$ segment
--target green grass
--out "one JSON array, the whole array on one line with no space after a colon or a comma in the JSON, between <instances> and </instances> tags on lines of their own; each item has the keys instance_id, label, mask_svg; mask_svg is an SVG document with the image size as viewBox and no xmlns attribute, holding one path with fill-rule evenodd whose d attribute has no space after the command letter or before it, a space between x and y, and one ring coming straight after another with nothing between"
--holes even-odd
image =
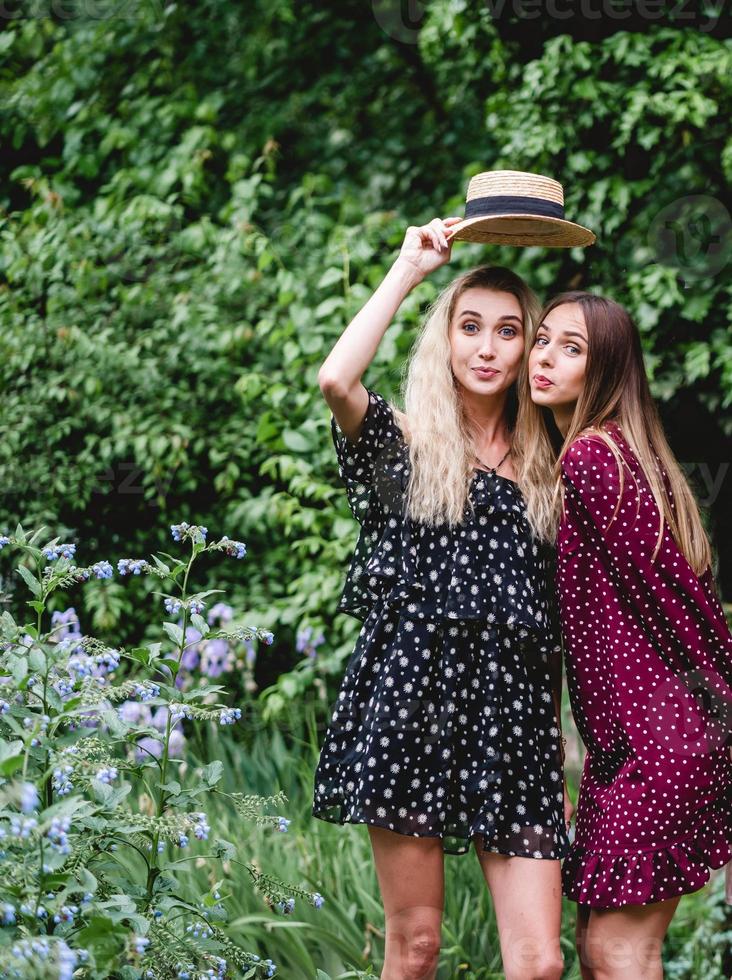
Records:
<instances>
[{"instance_id":1,"label":"green grass","mask_svg":"<svg viewBox=\"0 0 732 980\"><path fill-rule=\"evenodd\" d=\"M225 766L222 790L271 795L281 789L289 799L282 814L293 820L286 835L244 823L222 799L215 796L208 808L210 822L220 836L239 844L241 860L285 881L321 893L327 901L319 911L298 900L292 916L272 914L252 886L245 867L225 862L227 879L221 894L232 896L225 902L230 918L228 929L236 943L276 962L279 976L288 980L342 980L379 975L383 957L384 922L367 829L364 825L335 825L311 818L312 782L318 754L318 737L312 711L301 717L295 708L278 728L260 729L245 748L212 729L197 745L198 760L190 758L190 765L219 758ZM472 852L461 856L446 855L445 909L438 980L496 980L503 977L495 919L488 891L477 860ZM722 956L732 945L732 915L723 902L723 876L718 874L711 886L682 900L665 944L666 976L675 980L724 980ZM563 910L562 945L566 965L565 980L576 980L580 977L574 945L575 905L565 900ZM190 875L201 875L208 885L215 880L217 868L193 867Z\"/></svg>"}]
</instances>

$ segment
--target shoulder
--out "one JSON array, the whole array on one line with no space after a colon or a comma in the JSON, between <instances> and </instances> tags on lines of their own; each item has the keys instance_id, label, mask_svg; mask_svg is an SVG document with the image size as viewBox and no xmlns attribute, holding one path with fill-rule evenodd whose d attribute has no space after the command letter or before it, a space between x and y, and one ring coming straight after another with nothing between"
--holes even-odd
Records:
<instances>
[{"instance_id":1,"label":"shoulder","mask_svg":"<svg viewBox=\"0 0 732 980\"><path fill-rule=\"evenodd\" d=\"M561 472L571 478L578 476L588 477L594 472L611 468L618 470L617 448L613 449L610 435L604 435L597 431L591 431L575 439L563 454L561 460Z\"/></svg>"}]
</instances>

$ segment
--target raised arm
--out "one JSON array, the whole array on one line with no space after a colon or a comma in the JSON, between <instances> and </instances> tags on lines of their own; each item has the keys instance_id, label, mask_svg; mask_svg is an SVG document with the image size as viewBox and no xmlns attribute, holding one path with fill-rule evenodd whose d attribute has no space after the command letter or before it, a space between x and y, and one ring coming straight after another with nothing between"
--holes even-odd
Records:
<instances>
[{"instance_id":1,"label":"raised arm","mask_svg":"<svg viewBox=\"0 0 732 980\"><path fill-rule=\"evenodd\" d=\"M377 289L343 332L319 370L318 381L321 391L341 430L351 442L357 442L360 431L369 403L368 393L361 379L374 357L381 341L398 308L409 293L428 274L450 260L452 243L449 239L449 226L463 219L453 217L444 219L436 218L426 225L407 229L400 253Z\"/></svg>"}]
</instances>

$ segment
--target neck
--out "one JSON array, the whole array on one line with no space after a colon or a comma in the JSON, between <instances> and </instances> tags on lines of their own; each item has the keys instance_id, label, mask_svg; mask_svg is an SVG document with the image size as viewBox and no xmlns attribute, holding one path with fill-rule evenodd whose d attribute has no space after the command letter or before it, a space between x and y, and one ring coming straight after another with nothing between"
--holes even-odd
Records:
<instances>
[{"instance_id":1,"label":"neck","mask_svg":"<svg viewBox=\"0 0 732 980\"><path fill-rule=\"evenodd\" d=\"M570 427L574 414L576 403L553 407L552 412L555 423L562 436L565 438Z\"/></svg>"},{"instance_id":2,"label":"neck","mask_svg":"<svg viewBox=\"0 0 732 980\"><path fill-rule=\"evenodd\" d=\"M497 441L506 441L509 436L506 418L507 391L501 392L493 396L480 396L464 389L462 401L464 412L474 434L475 441L477 446L490 446Z\"/></svg>"}]
</instances>

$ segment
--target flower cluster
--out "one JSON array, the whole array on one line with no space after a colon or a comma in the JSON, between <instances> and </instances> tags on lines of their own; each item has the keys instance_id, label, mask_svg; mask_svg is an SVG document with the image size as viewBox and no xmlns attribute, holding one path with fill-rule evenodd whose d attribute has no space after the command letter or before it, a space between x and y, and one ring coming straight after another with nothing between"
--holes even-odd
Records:
<instances>
[{"instance_id":1,"label":"flower cluster","mask_svg":"<svg viewBox=\"0 0 732 980\"><path fill-rule=\"evenodd\" d=\"M61 854L69 854L71 849L68 839L68 831L70 828L70 820L69 816L63 817L54 816L52 820L51 825L46 835L52 847Z\"/></svg>"},{"instance_id":2,"label":"flower cluster","mask_svg":"<svg viewBox=\"0 0 732 980\"><path fill-rule=\"evenodd\" d=\"M120 574L124 576L129 574L140 575L143 571L147 572L151 570L149 563L143 559L119 559L117 568Z\"/></svg>"},{"instance_id":3,"label":"flower cluster","mask_svg":"<svg viewBox=\"0 0 732 980\"><path fill-rule=\"evenodd\" d=\"M31 604L47 631L4 613L0 663L5 681L0 688L0 738L23 736L4 757L0 804L0 856L9 872L0 889L0 921L7 929L0 944L0 977L47 976L67 980L88 970L87 964L115 949L111 970L154 979L162 968L181 978L223 980L240 968L256 977L274 976L275 964L240 949L219 925L227 916L214 888L189 922L179 921L149 883L157 878L135 871L135 862L120 861L110 882L104 875L105 852L148 847L147 866L156 870L158 882L176 882L181 859L170 848L209 841L214 833L204 810L186 812L193 801L202 807L221 775L220 765L172 764L184 756L183 723L187 720L230 726L242 718L242 707L223 707L218 684L206 690L207 680L228 672L246 675L256 659L252 639L272 643L274 634L251 627L220 628L234 618L232 607L217 601L210 610L198 593L189 598L164 596L166 612L175 617L186 611L198 617L198 626L163 627L175 650L155 641L131 651L113 649L101 640L82 634L74 606L51 611L59 596L80 580L114 578L113 564L102 560L81 569L72 564L77 545L62 543L33 547L40 531L29 538L20 526L13 537L0 536L0 549L11 542L30 559L22 568L42 567L40 557L59 565L43 569L40 591L31 573L22 576L38 601ZM206 546L207 528L183 522L170 527L176 541L189 540L193 546L188 564L166 556L120 559L116 566L122 576L154 575L180 586L179 574L185 569L185 582L198 553L219 550L240 559L246 555L245 544L226 538ZM96 904L120 892L135 906L136 916L110 922L103 938L87 927L98 912ZM310 897L293 885L277 883L273 895L280 913L293 914L296 896ZM197 689L171 698L173 675ZM290 820L263 815L261 821L286 832ZM131 788L155 786L158 779L163 792L128 792ZM219 859L236 845L215 841ZM97 730L93 735L70 734L88 723ZM73 880L79 869L88 867L95 878ZM180 964L167 942L178 935ZM257 808L270 801L251 795L249 805ZM18 684L16 663L26 661ZM237 809L236 794L222 793ZM52 879L57 892L45 890ZM44 751L28 752L41 744Z\"/></svg>"},{"instance_id":4,"label":"flower cluster","mask_svg":"<svg viewBox=\"0 0 732 980\"><path fill-rule=\"evenodd\" d=\"M208 532L206 527L197 525L190 525L184 521L179 524L170 526L173 539L178 542L188 539L195 541L205 541Z\"/></svg>"},{"instance_id":5,"label":"flower cluster","mask_svg":"<svg viewBox=\"0 0 732 980\"><path fill-rule=\"evenodd\" d=\"M75 555L76 545L68 542L63 544L45 546L42 550L42 555L49 561L54 561L61 557L66 559L70 559Z\"/></svg>"},{"instance_id":6,"label":"flower cluster","mask_svg":"<svg viewBox=\"0 0 732 980\"><path fill-rule=\"evenodd\" d=\"M185 601L172 597L165 597L164 604L166 610L170 615L174 615L180 612L182 608L187 608L193 615L202 613L205 607L205 603L201 600L193 599Z\"/></svg>"},{"instance_id":7,"label":"flower cluster","mask_svg":"<svg viewBox=\"0 0 732 980\"><path fill-rule=\"evenodd\" d=\"M243 559L246 554L246 545L242 542L235 540L230 540L227 536L223 536L220 540L219 545L221 550L229 556L238 559Z\"/></svg>"},{"instance_id":8,"label":"flower cluster","mask_svg":"<svg viewBox=\"0 0 732 980\"><path fill-rule=\"evenodd\" d=\"M85 949L73 949L62 939L55 937L40 937L28 938L15 943L10 948L11 955L17 962L17 976L24 976L26 969L32 969L32 976L39 976L38 965L45 963L44 974L62 980L71 980L77 967L88 962L89 954Z\"/></svg>"}]
</instances>

